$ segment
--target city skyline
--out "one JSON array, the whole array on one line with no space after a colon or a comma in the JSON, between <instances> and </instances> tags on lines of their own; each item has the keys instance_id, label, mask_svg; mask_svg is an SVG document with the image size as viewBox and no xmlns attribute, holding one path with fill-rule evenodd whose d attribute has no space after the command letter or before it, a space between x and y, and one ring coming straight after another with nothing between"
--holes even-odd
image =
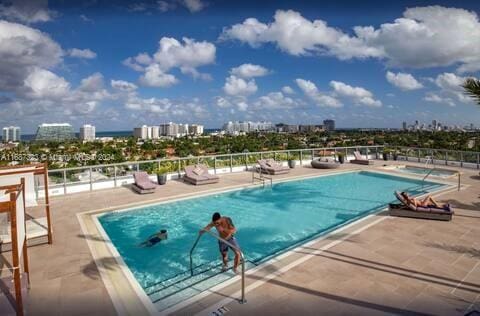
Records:
<instances>
[{"instance_id":1,"label":"city skyline","mask_svg":"<svg viewBox=\"0 0 480 316\"><path fill-rule=\"evenodd\" d=\"M467 126L480 123L480 110L463 92L459 86L466 77L479 77L480 24L478 15L480 4L448 1L405 2L383 5L373 2L340 1L334 5L303 1L268 2L259 6L255 2L230 3L197 1L152 1L134 2L116 1L106 4L71 5L60 2L13 2L0 5L0 68L7 78L0 82L0 126L19 126L24 134L33 134L40 122L69 121L76 131L87 122L96 126L98 131L128 131L134 126L160 124L172 121L195 122L208 128L219 128L227 121L271 121L292 124L318 124L327 119L335 119L337 128L401 127L403 121L441 121L449 125ZM298 29L289 30L289 25L297 25Z\"/></svg>"}]
</instances>

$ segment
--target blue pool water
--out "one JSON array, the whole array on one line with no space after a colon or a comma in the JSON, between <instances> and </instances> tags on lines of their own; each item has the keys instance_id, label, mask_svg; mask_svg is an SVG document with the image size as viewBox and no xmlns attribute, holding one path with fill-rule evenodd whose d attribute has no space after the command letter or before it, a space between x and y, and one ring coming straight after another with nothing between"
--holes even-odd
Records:
<instances>
[{"instance_id":1,"label":"blue pool water","mask_svg":"<svg viewBox=\"0 0 480 316\"><path fill-rule=\"evenodd\" d=\"M207 234L201 239L194 253L195 277L191 279L189 268L189 252L198 234L199 229L209 223L213 212L218 211L223 215L231 217L238 231L236 236L250 267L282 251L335 228L383 208L395 199L393 194L395 190L407 191L413 194L417 194L438 189L442 185L427 181L422 188L421 181L369 172L354 172L274 184L272 188L253 188L162 204L153 205L126 211L109 213L99 217L100 223L116 248L135 277L154 303L170 299L180 291L189 289L191 295L195 294L193 288L200 292L201 287L195 285L208 278L216 277L216 283L231 277L231 273L219 274L219 257L217 241ZM137 245L161 229L168 229L168 239L150 248L142 248Z\"/></svg>"}]
</instances>

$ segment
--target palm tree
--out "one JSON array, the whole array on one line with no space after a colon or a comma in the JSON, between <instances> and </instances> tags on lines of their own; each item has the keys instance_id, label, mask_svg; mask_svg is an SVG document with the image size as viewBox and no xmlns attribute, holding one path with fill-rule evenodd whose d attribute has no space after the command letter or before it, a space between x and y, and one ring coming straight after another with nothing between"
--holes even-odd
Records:
<instances>
[{"instance_id":1,"label":"palm tree","mask_svg":"<svg viewBox=\"0 0 480 316\"><path fill-rule=\"evenodd\" d=\"M463 84L462 85L465 91L465 93L475 99L478 104L480 105L480 80L473 78L467 78Z\"/></svg>"}]
</instances>

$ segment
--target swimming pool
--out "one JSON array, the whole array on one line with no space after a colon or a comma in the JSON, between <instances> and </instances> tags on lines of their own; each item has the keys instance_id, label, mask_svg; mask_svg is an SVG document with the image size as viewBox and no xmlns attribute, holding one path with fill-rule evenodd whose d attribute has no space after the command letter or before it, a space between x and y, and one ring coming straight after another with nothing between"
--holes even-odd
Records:
<instances>
[{"instance_id":1,"label":"swimming pool","mask_svg":"<svg viewBox=\"0 0 480 316\"><path fill-rule=\"evenodd\" d=\"M194 276L191 277L189 267L189 252L198 234L198 230L209 222L213 212L218 211L223 215L231 217L238 230L236 235L248 263L247 267L252 267L288 249L381 209L394 199L393 190L407 191L414 195L438 189L444 185L428 181L422 186L422 181L372 172L350 172L339 174L277 183L271 188L252 188L132 209L108 213L98 216L98 220L114 246L142 288L159 310L164 309L232 277L233 272L221 273L217 241L208 235L201 239L194 254ZM149 236L160 229L168 229L168 239L150 248L142 248L137 246Z\"/></svg>"},{"instance_id":2,"label":"swimming pool","mask_svg":"<svg viewBox=\"0 0 480 316\"><path fill-rule=\"evenodd\" d=\"M407 166L395 166L395 170L399 172L418 175L424 175L424 176L430 173L431 176L434 176L442 178L448 178L453 176L457 174L458 172L454 170L442 169L437 169L418 167L405 165Z\"/></svg>"}]
</instances>

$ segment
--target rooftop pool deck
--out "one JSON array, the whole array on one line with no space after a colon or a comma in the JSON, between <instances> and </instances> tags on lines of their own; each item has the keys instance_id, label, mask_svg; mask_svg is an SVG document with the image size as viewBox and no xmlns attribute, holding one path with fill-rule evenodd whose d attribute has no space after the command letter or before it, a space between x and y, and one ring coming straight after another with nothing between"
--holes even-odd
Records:
<instances>
[{"instance_id":1,"label":"rooftop pool deck","mask_svg":"<svg viewBox=\"0 0 480 316\"><path fill-rule=\"evenodd\" d=\"M248 271L246 278L246 304L238 304L240 285L238 277L163 311L177 315L210 315L219 308L232 315L271 314L302 314L306 315L331 314L406 314L461 315L473 309L480 310L480 177L477 170L449 168L462 171L460 191L454 186L436 195L440 201L450 201L456 212L451 222L388 217L382 212L369 216L291 250L277 258ZM176 180L170 181L150 195L138 195L127 187L60 196L51 198L54 239L52 245L41 245L29 248L31 286L25 303L27 313L33 315L137 315L160 314L147 303L128 279L94 221L94 216L107 211L248 187L252 187L251 172L222 174L220 183L202 186L192 186ZM333 171L297 166L290 174L274 176L274 182L329 174ZM384 164L395 165L405 163L376 160L374 166L343 165L339 171L366 170L419 179L421 176L401 174L381 168ZM14 314L6 298L0 296L0 315ZM433 178L429 181L456 184L456 180ZM42 216L42 208L30 208L27 213ZM4 269L10 255L2 252L1 268ZM409 162L409 165L424 166Z\"/></svg>"}]
</instances>

